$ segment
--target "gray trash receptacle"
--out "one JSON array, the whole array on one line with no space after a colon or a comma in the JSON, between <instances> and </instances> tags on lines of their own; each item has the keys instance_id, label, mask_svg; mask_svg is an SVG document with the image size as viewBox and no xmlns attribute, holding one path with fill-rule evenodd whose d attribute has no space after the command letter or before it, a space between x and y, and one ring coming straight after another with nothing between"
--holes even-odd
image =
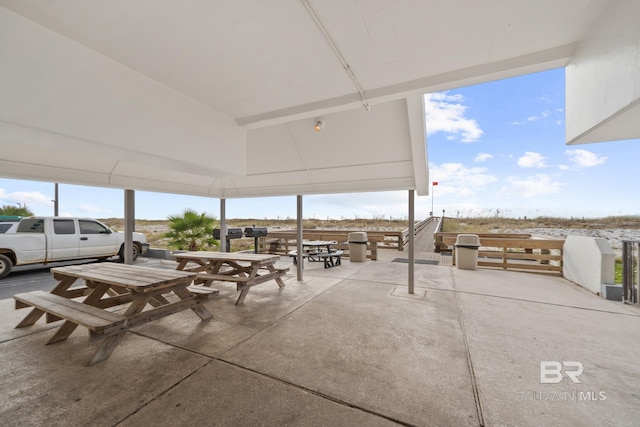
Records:
<instances>
[{"instance_id":1,"label":"gray trash receptacle","mask_svg":"<svg viewBox=\"0 0 640 427\"><path fill-rule=\"evenodd\" d=\"M368 237L366 232L353 232L348 234L349 252L349 260L352 262L362 262L366 261L366 257L367 245Z\"/></svg>"},{"instance_id":2,"label":"gray trash receptacle","mask_svg":"<svg viewBox=\"0 0 640 427\"><path fill-rule=\"evenodd\" d=\"M455 249L456 265L457 269L474 270L477 268L478 256L478 249L480 246L480 240L478 235L472 234L459 234L454 245Z\"/></svg>"}]
</instances>

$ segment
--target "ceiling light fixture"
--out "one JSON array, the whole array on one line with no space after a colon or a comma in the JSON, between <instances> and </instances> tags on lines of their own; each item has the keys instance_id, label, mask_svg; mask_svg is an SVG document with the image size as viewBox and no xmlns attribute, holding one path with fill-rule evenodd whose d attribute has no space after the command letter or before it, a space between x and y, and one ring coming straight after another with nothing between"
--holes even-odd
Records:
<instances>
[{"instance_id":1,"label":"ceiling light fixture","mask_svg":"<svg viewBox=\"0 0 640 427\"><path fill-rule=\"evenodd\" d=\"M314 131L316 132L320 132L322 129L324 124L323 121L317 119L314 125Z\"/></svg>"}]
</instances>

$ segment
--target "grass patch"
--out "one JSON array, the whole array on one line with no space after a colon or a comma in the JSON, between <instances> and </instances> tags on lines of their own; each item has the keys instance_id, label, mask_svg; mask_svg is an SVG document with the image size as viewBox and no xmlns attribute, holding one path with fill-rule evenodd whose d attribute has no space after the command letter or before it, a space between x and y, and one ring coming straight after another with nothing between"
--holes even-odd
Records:
<instances>
[{"instance_id":1,"label":"grass patch","mask_svg":"<svg viewBox=\"0 0 640 427\"><path fill-rule=\"evenodd\" d=\"M614 283L617 284L622 284L623 282L623 267L622 260L623 259L619 258L615 260L615 264Z\"/></svg>"}]
</instances>

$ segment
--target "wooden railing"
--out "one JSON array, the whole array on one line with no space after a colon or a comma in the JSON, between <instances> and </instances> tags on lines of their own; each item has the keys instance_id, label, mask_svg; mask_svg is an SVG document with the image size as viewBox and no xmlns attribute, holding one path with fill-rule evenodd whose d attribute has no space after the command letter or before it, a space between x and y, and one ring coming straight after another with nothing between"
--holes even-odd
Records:
<instances>
[{"instance_id":1,"label":"wooden railing","mask_svg":"<svg viewBox=\"0 0 640 427\"><path fill-rule=\"evenodd\" d=\"M409 229L407 228L401 232L400 240L398 244L397 249L402 251L408 243L409 239ZM423 231L426 226L432 221L436 219L431 217L416 224L414 228L414 236L416 236Z\"/></svg>"},{"instance_id":2,"label":"wooden railing","mask_svg":"<svg viewBox=\"0 0 640 427\"><path fill-rule=\"evenodd\" d=\"M369 233L379 233L383 236L382 240L378 241L378 248L403 250L405 239L404 235L404 231L395 231L375 232L367 231L368 235L372 235Z\"/></svg>"},{"instance_id":3,"label":"wooden railing","mask_svg":"<svg viewBox=\"0 0 640 427\"><path fill-rule=\"evenodd\" d=\"M268 253L286 255L288 252L296 249L297 241L297 230L286 230L284 231L269 231L266 237L262 237L258 239L258 251L261 253ZM349 252L348 235L351 231L319 230L303 230L303 239L308 240L318 240L337 241L335 248L344 251L343 257L349 257ZM368 239L367 248L367 258L377 260L378 256L377 252L379 247L388 247L384 243L389 232L373 231L366 231Z\"/></svg>"},{"instance_id":4,"label":"wooden railing","mask_svg":"<svg viewBox=\"0 0 640 427\"><path fill-rule=\"evenodd\" d=\"M347 251L346 256L348 256L348 245L345 244L348 240L348 234L352 232L366 231L370 245L374 248L368 247L369 252L373 251L377 253L377 249L395 249L402 251L408 243L408 237L409 233L408 228L401 231L378 231L356 230L323 230L313 229L303 230L303 238L307 240L333 240L339 242L338 248ZM258 245L259 252L264 253L270 253L285 254L295 249L296 243L296 230L283 230L281 231L270 231L265 238L259 238ZM416 237L435 218L428 218L416 224L415 229Z\"/></svg>"},{"instance_id":5,"label":"wooden railing","mask_svg":"<svg viewBox=\"0 0 640 427\"><path fill-rule=\"evenodd\" d=\"M434 252L453 252L453 246L455 243L458 235L463 233L451 232L438 232L434 234ZM531 239L531 234L527 233L471 233L479 236L480 239L487 238L500 238Z\"/></svg>"},{"instance_id":6,"label":"wooden railing","mask_svg":"<svg viewBox=\"0 0 640 427\"><path fill-rule=\"evenodd\" d=\"M478 266L518 270L526 270L558 274L562 274L563 264L563 251L564 239L533 239L529 234L493 233L471 233L479 236L481 245L478 251ZM436 233L435 239L440 246L440 251L444 252L442 246L447 246L447 250L452 251L454 258L453 262L455 266L455 253L453 249L458 233Z\"/></svg>"}]
</instances>

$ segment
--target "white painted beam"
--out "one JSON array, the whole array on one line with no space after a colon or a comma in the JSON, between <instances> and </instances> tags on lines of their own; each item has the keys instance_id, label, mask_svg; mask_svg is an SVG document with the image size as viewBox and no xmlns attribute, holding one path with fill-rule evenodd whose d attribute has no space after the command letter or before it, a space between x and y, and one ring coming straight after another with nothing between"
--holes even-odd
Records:
<instances>
[{"instance_id":1,"label":"white painted beam","mask_svg":"<svg viewBox=\"0 0 640 427\"><path fill-rule=\"evenodd\" d=\"M566 68L566 140L568 144L575 144L640 138L640 104L640 3L636 0L619 0L610 3L609 7L580 42L575 55L571 62Z\"/></svg>"}]
</instances>

